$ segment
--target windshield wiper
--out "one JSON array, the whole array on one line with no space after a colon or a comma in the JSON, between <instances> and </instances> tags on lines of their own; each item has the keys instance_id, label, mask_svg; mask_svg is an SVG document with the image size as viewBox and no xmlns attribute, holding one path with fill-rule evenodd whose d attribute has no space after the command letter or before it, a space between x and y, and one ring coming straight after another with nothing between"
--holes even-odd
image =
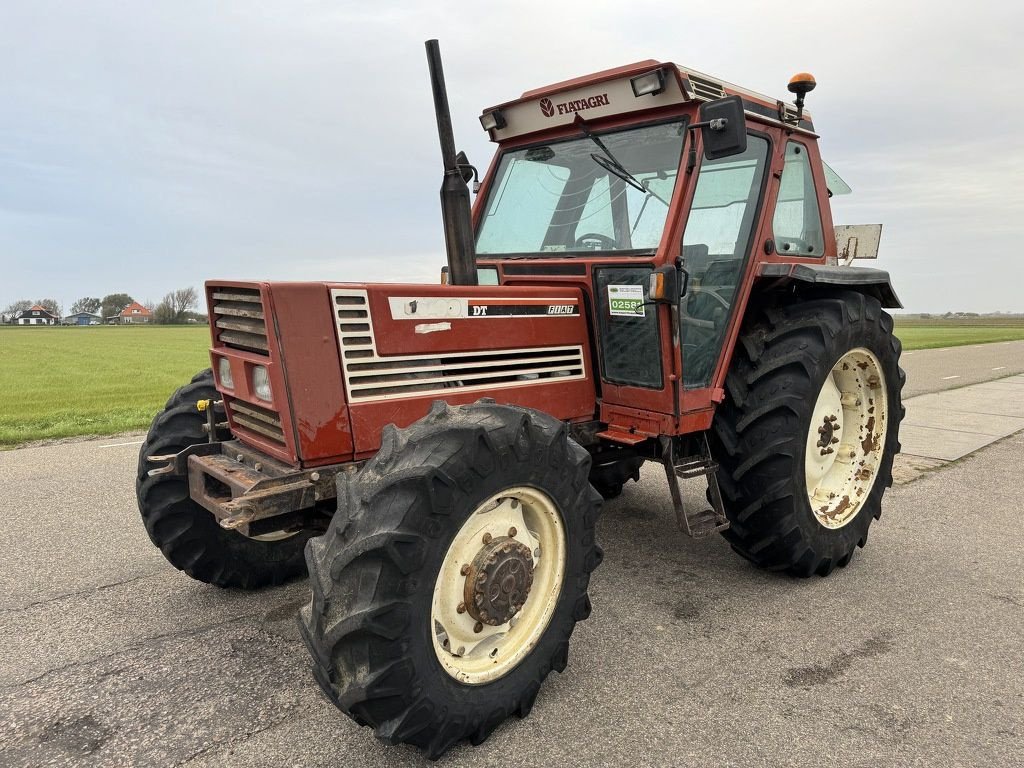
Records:
<instances>
[{"instance_id":1,"label":"windshield wiper","mask_svg":"<svg viewBox=\"0 0 1024 768\"><path fill-rule=\"evenodd\" d=\"M590 154L591 159L603 169L645 194L647 198L654 197L667 206L669 202L653 191L648 184L636 178L629 170L624 167L602 141L599 137L593 134L583 118L577 113L574 123L605 155Z\"/></svg>"}]
</instances>

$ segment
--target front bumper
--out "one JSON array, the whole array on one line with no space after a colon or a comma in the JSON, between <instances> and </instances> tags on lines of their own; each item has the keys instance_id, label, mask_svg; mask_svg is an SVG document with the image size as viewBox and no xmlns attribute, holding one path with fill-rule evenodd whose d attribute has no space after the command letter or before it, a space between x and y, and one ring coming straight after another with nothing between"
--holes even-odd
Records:
<instances>
[{"instance_id":1,"label":"front bumper","mask_svg":"<svg viewBox=\"0 0 1024 768\"><path fill-rule=\"evenodd\" d=\"M147 457L150 462L164 465L150 470L149 475L172 474L187 477L191 498L213 514L221 528L238 531L244 535L254 536L284 529L307 527L309 512L322 516L324 512L333 513L334 505L330 503L336 496L336 476L343 471L357 471L358 463L348 463L303 470L276 460L235 440L220 442L195 444L176 454Z\"/></svg>"}]
</instances>

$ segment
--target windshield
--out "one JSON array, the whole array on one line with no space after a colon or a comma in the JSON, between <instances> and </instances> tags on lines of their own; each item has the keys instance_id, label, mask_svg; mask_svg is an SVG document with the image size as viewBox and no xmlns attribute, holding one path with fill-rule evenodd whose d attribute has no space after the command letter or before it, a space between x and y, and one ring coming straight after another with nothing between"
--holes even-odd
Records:
<instances>
[{"instance_id":1,"label":"windshield","mask_svg":"<svg viewBox=\"0 0 1024 768\"><path fill-rule=\"evenodd\" d=\"M676 179L686 126L680 121L599 134L600 143L586 136L506 153L502 157L486 203L475 247L479 255L538 255L603 251L654 253L660 241Z\"/></svg>"}]
</instances>

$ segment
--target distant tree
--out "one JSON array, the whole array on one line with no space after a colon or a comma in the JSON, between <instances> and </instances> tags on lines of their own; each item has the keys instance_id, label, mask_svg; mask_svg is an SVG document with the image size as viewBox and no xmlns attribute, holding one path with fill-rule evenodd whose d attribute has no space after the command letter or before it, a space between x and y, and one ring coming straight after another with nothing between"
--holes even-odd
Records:
<instances>
[{"instance_id":1,"label":"distant tree","mask_svg":"<svg viewBox=\"0 0 1024 768\"><path fill-rule=\"evenodd\" d=\"M186 312L196 307L198 302L196 290L192 287L188 287L174 291L172 305L174 308L176 316L179 320L183 319Z\"/></svg>"},{"instance_id":2,"label":"distant tree","mask_svg":"<svg viewBox=\"0 0 1024 768\"><path fill-rule=\"evenodd\" d=\"M48 298L42 299L35 303L42 307L59 319L62 317L62 308L59 302L58 303L55 299Z\"/></svg>"},{"instance_id":3,"label":"distant tree","mask_svg":"<svg viewBox=\"0 0 1024 768\"><path fill-rule=\"evenodd\" d=\"M172 304L166 298L161 303L157 305L153 311L153 318L155 323L160 324L172 324L176 322L175 312Z\"/></svg>"},{"instance_id":4,"label":"distant tree","mask_svg":"<svg viewBox=\"0 0 1024 768\"><path fill-rule=\"evenodd\" d=\"M71 310L71 314L84 313L96 314L102 305L102 300L94 297L84 297L72 303Z\"/></svg>"},{"instance_id":5,"label":"distant tree","mask_svg":"<svg viewBox=\"0 0 1024 768\"><path fill-rule=\"evenodd\" d=\"M186 322L191 310L198 305L197 294L194 288L190 287L168 293L154 311L154 321L161 324L176 324Z\"/></svg>"},{"instance_id":6,"label":"distant tree","mask_svg":"<svg viewBox=\"0 0 1024 768\"><path fill-rule=\"evenodd\" d=\"M30 309L34 302L26 299L22 299L14 302L7 307L2 313L6 315L12 315L19 311Z\"/></svg>"},{"instance_id":7,"label":"distant tree","mask_svg":"<svg viewBox=\"0 0 1024 768\"><path fill-rule=\"evenodd\" d=\"M127 306L132 303L133 299L130 295L123 293L117 293L105 296L102 300L101 305L101 315L105 318L118 314Z\"/></svg>"}]
</instances>

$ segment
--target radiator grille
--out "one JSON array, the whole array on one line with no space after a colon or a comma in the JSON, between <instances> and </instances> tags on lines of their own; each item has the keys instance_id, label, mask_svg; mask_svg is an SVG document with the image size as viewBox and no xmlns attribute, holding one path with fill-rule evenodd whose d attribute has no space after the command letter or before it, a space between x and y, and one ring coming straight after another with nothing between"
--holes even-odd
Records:
<instances>
[{"instance_id":1,"label":"radiator grille","mask_svg":"<svg viewBox=\"0 0 1024 768\"><path fill-rule=\"evenodd\" d=\"M268 347L266 321L259 289L224 287L214 289L212 296L214 301L212 309L220 343L229 347L268 356Z\"/></svg>"},{"instance_id":2,"label":"radiator grille","mask_svg":"<svg viewBox=\"0 0 1024 768\"><path fill-rule=\"evenodd\" d=\"M585 377L584 353L581 345L490 350L471 352L433 353L425 355L379 356L377 350L366 290L336 289L332 291L346 386L351 403L429 394L450 394L454 391L474 391L500 387L525 385L548 379L580 379Z\"/></svg>"},{"instance_id":3,"label":"radiator grille","mask_svg":"<svg viewBox=\"0 0 1024 768\"><path fill-rule=\"evenodd\" d=\"M226 400L226 407L232 418L234 425L271 440L282 446L286 444L279 414L268 408L237 400Z\"/></svg>"}]
</instances>

